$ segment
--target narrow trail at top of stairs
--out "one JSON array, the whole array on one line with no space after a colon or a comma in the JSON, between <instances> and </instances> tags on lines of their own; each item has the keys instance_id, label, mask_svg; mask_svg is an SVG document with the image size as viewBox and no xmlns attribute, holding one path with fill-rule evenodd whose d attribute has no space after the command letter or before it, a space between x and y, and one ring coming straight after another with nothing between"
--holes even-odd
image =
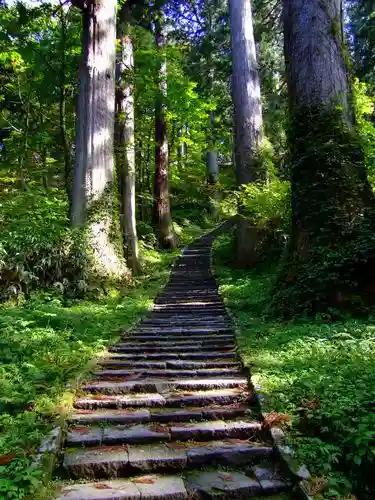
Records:
<instances>
[{"instance_id":1,"label":"narrow trail at top of stairs","mask_svg":"<svg viewBox=\"0 0 375 500\"><path fill-rule=\"evenodd\" d=\"M198 240L184 250L174 265L169 282L157 298L151 315L110 349L110 356L103 360L93 378L83 385L81 395L75 401L75 410L70 419L60 473L62 486L58 496L59 500L87 500L238 499L257 497L293 498L289 479L282 474L273 447L261 426L247 378L237 354L234 332L211 272L211 246L217 230Z\"/></svg>"}]
</instances>

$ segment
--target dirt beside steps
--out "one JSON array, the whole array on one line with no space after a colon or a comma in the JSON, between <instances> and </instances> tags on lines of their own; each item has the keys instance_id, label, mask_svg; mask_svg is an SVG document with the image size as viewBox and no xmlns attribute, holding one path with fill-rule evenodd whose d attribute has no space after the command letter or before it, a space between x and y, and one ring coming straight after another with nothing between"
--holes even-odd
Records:
<instances>
[{"instance_id":1,"label":"dirt beside steps","mask_svg":"<svg viewBox=\"0 0 375 500\"><path fill-rule=\"evenodd\" d=\"M59 500L89 500L238 499L268 496L275 499L293 499L291 482L280 471L273 448L258 419L253 397L236 351L234 334L211 273L211 245L213 234L202 238L184 250L176 262L167 285L157 298L151 316L112 348L109 357L102 361L93 378L83 385L81 396L75 400L75 411L71 417L61 468L62 488L58 495Z\"/></svg>"}]
</instances>

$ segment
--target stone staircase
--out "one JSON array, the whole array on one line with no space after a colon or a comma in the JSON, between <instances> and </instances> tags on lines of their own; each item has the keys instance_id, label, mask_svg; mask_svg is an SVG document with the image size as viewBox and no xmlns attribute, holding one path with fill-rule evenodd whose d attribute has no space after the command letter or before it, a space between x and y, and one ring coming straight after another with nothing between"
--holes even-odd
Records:
<instances>
[{"instance_id":1,"label":"stone staircase","mask_svg":"<svg viewBox=\"0 0 375 500\"><path fill-rule=\"evenodd\" d=\"M58 496L59 500L80 500L239 499L268 496L272 498L293 498L291 481L282 474L268 433L262 429L254 399L236 350L234 333L211 272L211 247L214 231L186 248L175 263L169 282L157 298L151 315L110 349L110 356L101 362L93 379L83 385L81 394L75 401L75 410L70 419L61 469L63 484Z\"/></svg>"}]
</instances>

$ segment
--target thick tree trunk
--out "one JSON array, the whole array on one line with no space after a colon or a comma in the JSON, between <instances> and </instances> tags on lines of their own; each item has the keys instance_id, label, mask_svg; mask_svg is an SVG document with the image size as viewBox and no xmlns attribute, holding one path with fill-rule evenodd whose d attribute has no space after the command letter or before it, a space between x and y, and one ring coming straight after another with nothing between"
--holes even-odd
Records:
<instances>
[{"instance_id":1,"label":"thick tree trunk","mask_svg":"<svg viewBox=\"0 0 375 500\"><path fill-rule=\"evenodd\" d=\"M80 86L77 110L76 155L71 216L71 226L80 226L89 221L91 245L94 259L99 271L104 275L118 275L124 271L123 266L110 235L113 221L114 143L115 85L116 27L116 0L91 0L83 11L83 62L80 69Z\"/></svg>"},{"instance_id":2,"label":"thick tree trunk","mask_svg":"<svg viewBox=\"0 0 375 500\"><path fill-rule=\"evenodd\" d=\"M29 145L28 144L29 133L30 123L30 109L29 94L27 97L27 102L25 112L24 124L23 135L23 143L22 152L19 161L19 166L20 184L22 191L28 191L28 186L25 177L25 165L27 158Z\"/></svg>"},{"instance_id":3,"label":"thick tree trunk","mask_svg":"<svg viewBox=\"0 0 375 500\"><path fill-rule=\"evenodd\" d=\"M173 248L176 243L172 225L172 221L170 209L169 186L169 168L167 126L166 105L166 93L167 89L166 74L166 60L164 59L160 66L158 80L158 89L156 97L155 110L155 170L153 220L160 248ZM157 48L163 53L166 39L162 22L158 17L155 22L155 40Z\"/></svg>"},{"instance_id":4,"label":"thick tree trunk","mask_svg":"<svg viewBox=\"0 0 375 500\"><path fill-rule=\"evenodd\" d=\"M230 23L231 29L233 70L232 83L232 88L234 107L234 122L235 126L234 143L234 153L237 182L238 186L252 182L266 182L267 174L259 157L259 151L262 139L262 114L259 77L254 36L252 11L250 0L229 0ZM249 251L249 247L254 248L259 248L253 241L249 241L249 237L255 237L254 230L247 219L244 207L239 206L240 215L235 236L236 266L245 268L251 266L259 260L253 251Z\"/></svg>"},{"instance_id":5,"label":"thick tree trunk","mask_svg":"<svg viewBox=\"0 0 375 500\"><path fill-rule=\"evenodd\" d=\"M330 307L339 309L353 305L353 299L361 297L368 300L368 290L374 279L375 242L373 237L374 227L374 200L363 165L361 150L353 125L353 112L341 22L342 10L341 0L308 0L284 0L284 29L291 125L289 136L292 166L292 233L283 271L278 281L274 304L286 316L302 310L312 312L323 311Z\"/></svg>"},{"instance_id":6,"label":"thick tree trunk","mask_svg":"<svg viewBox=\"0 0 375 500\"><path fill-rule=\"evenodd\" d=\"M117 77L116 102L117 158L117 164L119 176L121 203L121 222L126 260L133 273L138 274L141 270L139 259L138 240L136 226L136 195L135 182L136 172L134 126L134 89L131 82L134 69L133 45L130 33L131 13L128 1L122 7L119 15L118 30L118 38L120 42L119 52L116 71Z\"/></svg>"},{"instance_id":7,"label":"thick tree trunk","mask_svg":"<svg viewBox=\"0 0 375 500\"><path fill-rule=\"evenodd\" d=\"M245 184L256 181L265 181L266 175L257 157L258 150L261 144L262 136L262 113L260 95L260 86L253 27L253 21L250 0L229 0L230 23L232 42L232 57L233 65L232 88L234 107L235 137L235 154L237 181L239 185Z\"/></svg>"},{"instance_id":8,"label":"thick tree trunk","mask_svg":"<svg viewBox=\"0 0 375 500\"><path fill-rule=\"evenodd\" d=\"M214 140L215 133L214 126L215 128L214 121L214 114L212 110L210 113L210 132L208 141L209 143L209 149L207 152L207 158L206 156L208 175L208 179L211 184L215 184L218 180L219 171L218 160L218 155L217 151L215 147L215 138Z\"/></svg>"},{"instance_id":9,"label":"thick tree trunk","mask_svg":"<svg viewBox=\"0 0 375 500\"><path fill-rule=\"evenodd\" d=\"M69 202L69 214L71 209L71 198L72 194L71 177L71 158L66 123L66 47L67 34L66 19L66 15L63 9L60 9L61 36L60 41L60 46L61 60L59 80L60 89L59 112L60 131L61 143L64 159L64 174L65 188Z\"/></svg>"}]
</instances>

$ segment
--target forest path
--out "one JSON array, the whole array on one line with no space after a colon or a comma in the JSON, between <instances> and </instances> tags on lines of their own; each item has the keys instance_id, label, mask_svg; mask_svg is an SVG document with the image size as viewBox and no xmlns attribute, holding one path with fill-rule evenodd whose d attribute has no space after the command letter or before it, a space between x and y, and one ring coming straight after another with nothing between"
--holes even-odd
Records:
<instances>
[{"instance_id":1,"label":"forest path","mask_svg":"<svg viewBox=\"0 0 375 500\"><path fill-rule=\"evenodd\" d=\"M291 483L280 473L275 452L266 432L262 430L253 396L236 349L236 339L211 270L211 244L218 233L226 229L225 224L184 249L173 267L169 282L156 299L151 316L122 337L122 341L110 349L110 356L103 360L94 378L82 386L82 396L75 399L75 412L70 419L62 468L66 480L58 496L59 500L208 499L241 499L274 495L277 499L293 497L279 493L291 491Z\"/></svg>"}]
</instances>

